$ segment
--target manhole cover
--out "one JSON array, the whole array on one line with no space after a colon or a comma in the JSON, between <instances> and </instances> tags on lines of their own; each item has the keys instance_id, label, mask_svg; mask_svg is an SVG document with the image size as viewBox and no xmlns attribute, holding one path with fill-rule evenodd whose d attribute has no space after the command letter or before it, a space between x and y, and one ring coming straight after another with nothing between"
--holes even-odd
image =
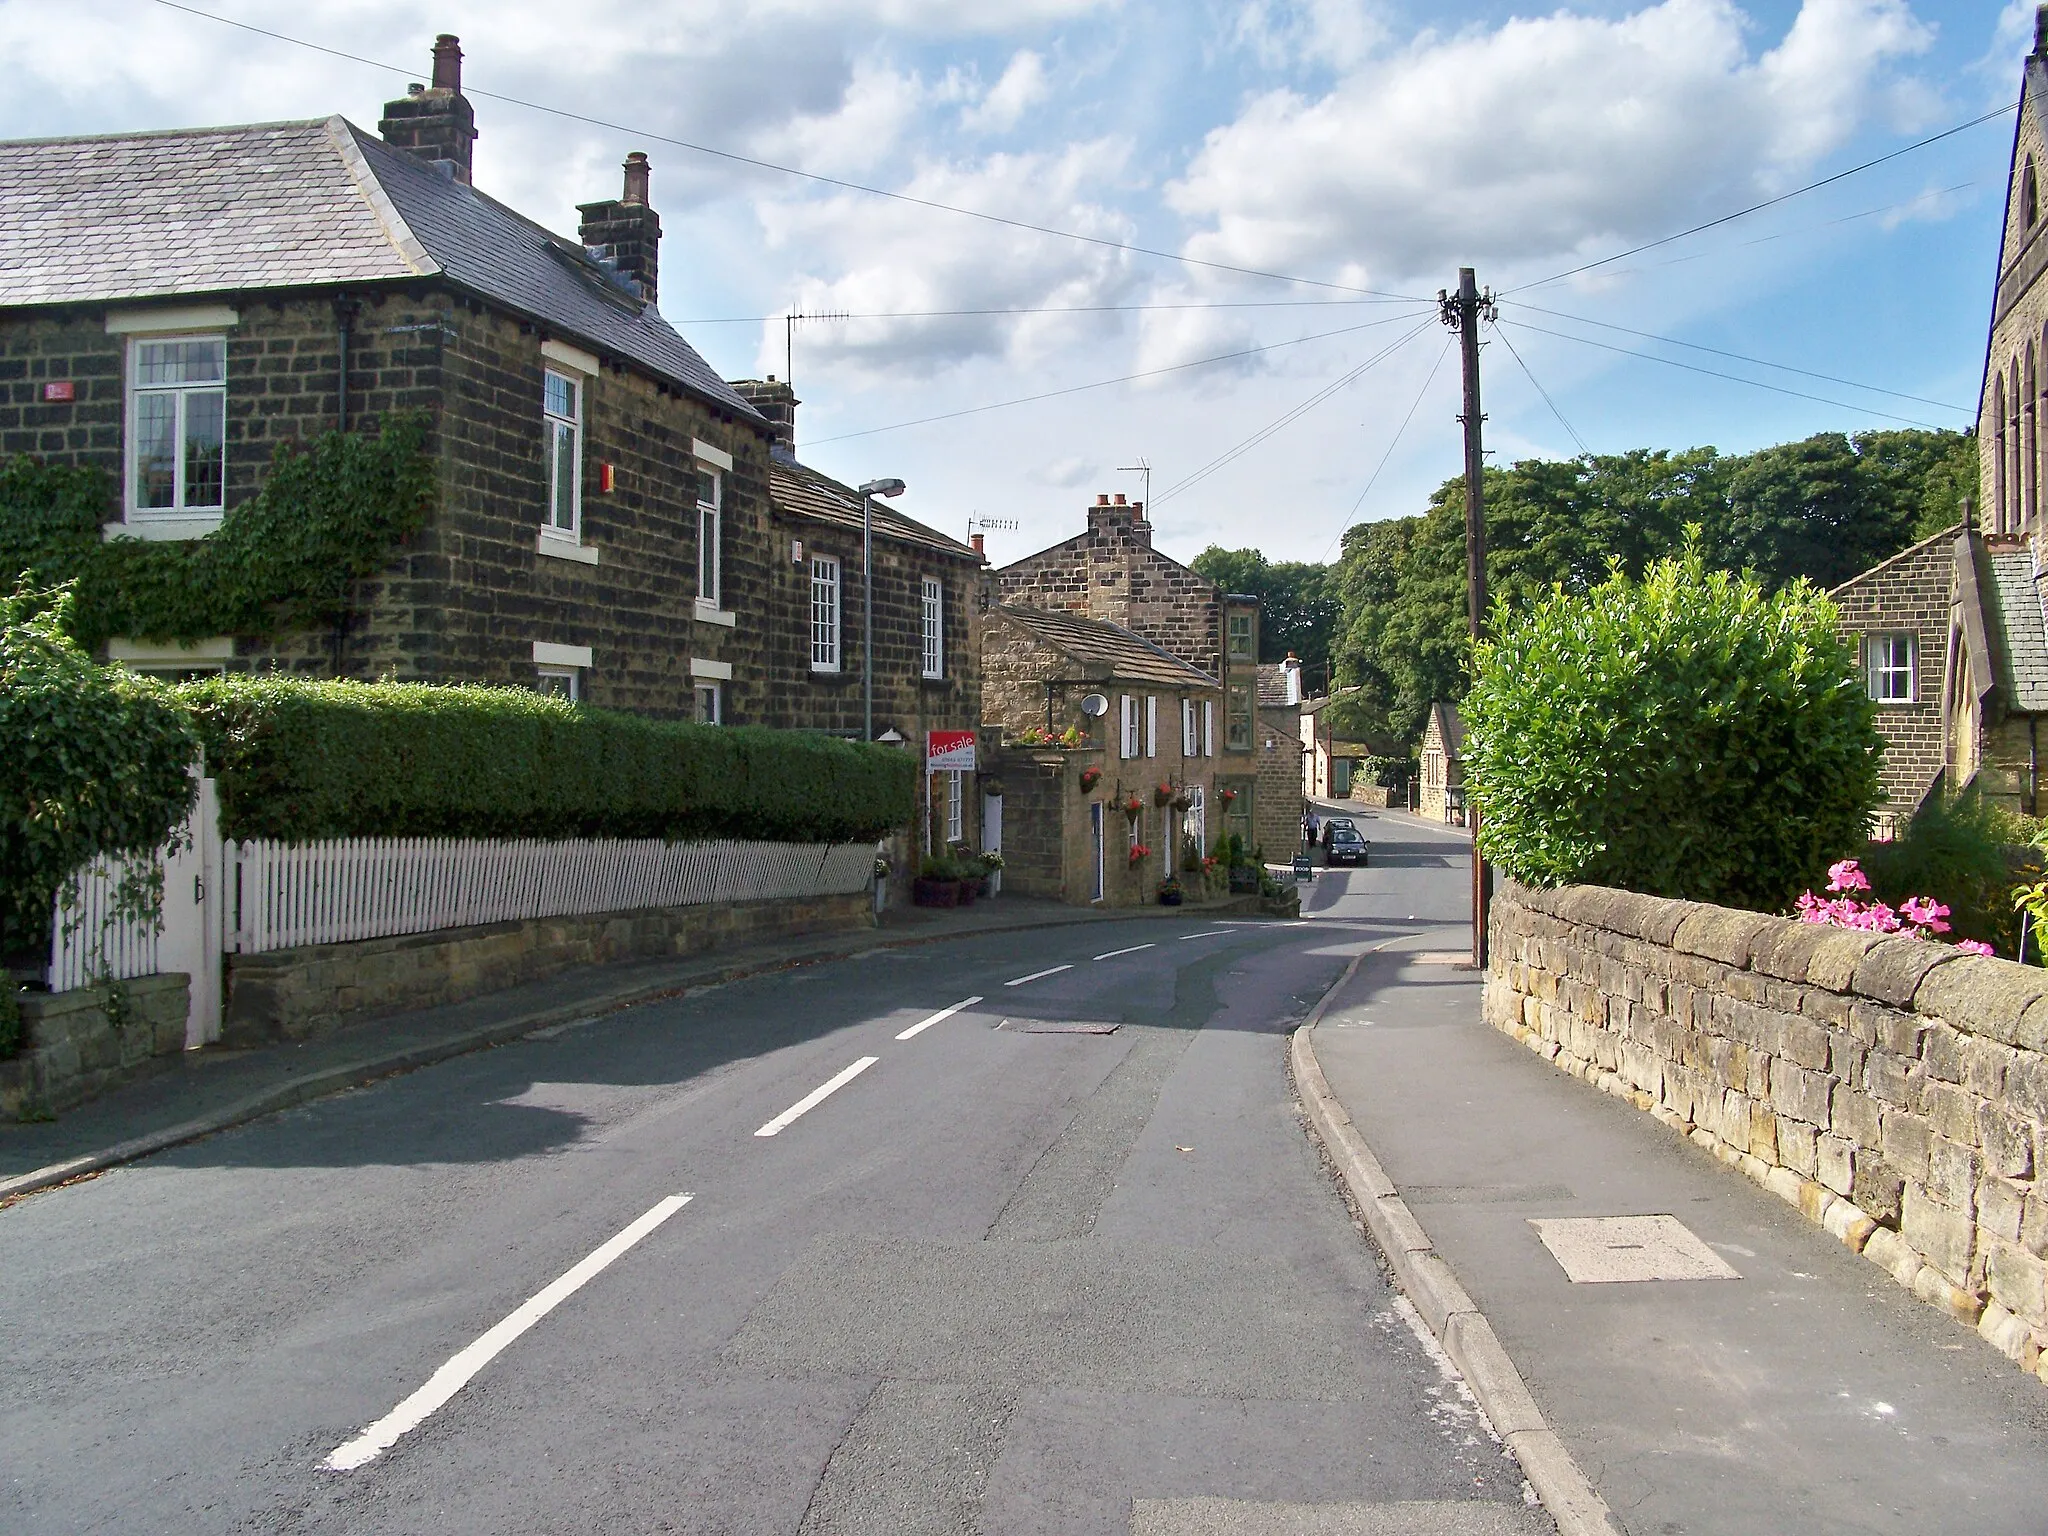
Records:
<instances>
[{"instance_id":1,"label":"manhole cover","mask_svg":"<svg viewBox=\"0 0 2048 1536\"><path fill-rule=\"evenodd\" d=\"M1600 1218L1533 1219L1529 1222L1573 1283L1610 1283L1667 1280L1739 1279L1739 1274L1672 1215L1662 1214Z\"/></svg>"}]
</instances>

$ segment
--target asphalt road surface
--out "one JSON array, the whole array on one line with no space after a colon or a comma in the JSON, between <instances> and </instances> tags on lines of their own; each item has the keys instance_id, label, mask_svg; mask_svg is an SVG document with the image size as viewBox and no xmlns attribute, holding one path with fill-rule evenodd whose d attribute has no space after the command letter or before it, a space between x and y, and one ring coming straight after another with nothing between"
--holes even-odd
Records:
<instances>
[{"instance_id":1,"label":"asphalt road surface","mask_svg":"<svg viewBox=\"0 0 2048 1536\"><path fill-rule=\"evenodd\" d=\"M0 1528L8 1532L384 1532L1345 1533L1498 1536L1552 1529L1468 1399L1404 1314L1298 1118L1285 1070L1286 1033L1357 951L1461 916L1462 876L1440 850L1375 823L1372 867L1320 875L1303 924L1139 921L966 939L787 972L575 1024L280 1115L0 1210Z\"/></svg>"}]
</instances>

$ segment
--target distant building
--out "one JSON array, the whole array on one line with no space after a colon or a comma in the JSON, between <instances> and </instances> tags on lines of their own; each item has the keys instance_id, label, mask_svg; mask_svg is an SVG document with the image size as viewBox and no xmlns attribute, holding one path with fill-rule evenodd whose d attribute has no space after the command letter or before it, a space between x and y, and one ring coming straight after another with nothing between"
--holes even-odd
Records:
<instances>
[{"instance_id":1,"label":"distant building","mask_svg":"<svg viewBox=\"0 0 2048 1536\"><path fill-rule=\"evenodd\" d=\"M1454 704L1440 702L1431 704L1420 749L1419 814L1431 820L1463 821L1464 811L1463 734L1460 713Z\"/></svg>"}]
</instances>

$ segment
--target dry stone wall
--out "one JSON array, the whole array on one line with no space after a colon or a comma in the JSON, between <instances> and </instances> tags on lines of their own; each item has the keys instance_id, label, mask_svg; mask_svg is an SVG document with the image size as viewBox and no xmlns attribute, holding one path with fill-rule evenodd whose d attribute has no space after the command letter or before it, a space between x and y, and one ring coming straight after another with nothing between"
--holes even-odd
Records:
<instances>
[{"instance_id":1,"label":"dry stone wall","mask_svg":"<svg viewBox=\"0 0 2048 1536\"><path fill-rule=\"evenodd\" d=\"M1949 946L1592 887L1537 890L1504 880L1491 910L1487 1019L1561 1068L1624 1098L1787 1199L1926 1301L1944 1309L2048 1383L2048 1186L2039 1179L2048 1144L2048 973L2002 960L1964 955Z\"/></svg>"}]
</instances>

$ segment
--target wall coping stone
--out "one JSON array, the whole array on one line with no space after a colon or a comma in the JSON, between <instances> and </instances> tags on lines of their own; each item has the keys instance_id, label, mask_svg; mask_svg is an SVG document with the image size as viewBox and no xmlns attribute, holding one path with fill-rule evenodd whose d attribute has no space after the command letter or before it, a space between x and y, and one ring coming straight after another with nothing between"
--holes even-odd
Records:
<instances>
[{"instance_id":1,"label":"wall coping stone","mask_svg":"<svg viewBox=\"0 0 2048 1536\"><path fill-rule=\"evenodd\" d=\"M1888 935L1870 949L1856 969L1851 984L1857 993L1901 1008L1910 1007L1921 984L1930 972L1962 957L1952 946L1900 935Z\"/></svg>"},{"instance_id":2,"label":"wall coping stone","mask_svg":"<svg viewBox=\"0 0 2048 1536\"><path fill-rule=\"evenodd\" d=\"M1774 923L1782 920L1766 915L1704 905L1700 905L1677 927L1672 946L1681 952L1715 960L1734 967L1747 968L1754 940Z\"/></svg>"},{"instance_id":3,"label":"wall coping stone","mask_svg":"<svg viewBox=\"0 0 2048 1536\"><path fill-rule=\"evenodd\" d=\"M1989 957L1962 955L1928 971L1913 995L1912 1006L1917 1013L1937 1015L1948 1021L1967 1019L1967 1031L2006 1045L2020 1044L2020 1021L2034 1004L2048 1000L2048 973Z\"/></svg>"},{"instance_id":4,"label":"wall coping stone","mask_svg":"<svg viewBox=\"0 0 2048 1536\"><path fill-rule=\"evenodd\" d=\"M1810 984L1834 991L1846 993L1853 991L1853 980L1861 961L1882 940L1882 936L1867 932L1835 928L1814 924L1824 935L1809 963L1807 980Z\"/></svg>"}]
</instances>

